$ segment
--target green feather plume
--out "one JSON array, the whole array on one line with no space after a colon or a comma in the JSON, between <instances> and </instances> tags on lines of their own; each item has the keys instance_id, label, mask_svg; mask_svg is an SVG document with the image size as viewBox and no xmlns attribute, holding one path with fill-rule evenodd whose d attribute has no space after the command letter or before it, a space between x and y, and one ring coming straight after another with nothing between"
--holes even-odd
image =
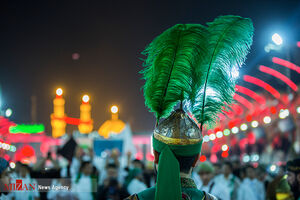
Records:
<instances>
[{"instance_id":1,"label":"green feather plume","mask_svg":"<svg viewBox=\"0 0 300 200\"><path fill-rule=\"evenodd\" d=\"M224 108L226 109L231 104L235 90L235 84L239 66L240 68L245 60L247 54L252 43L253 27L251 20L237 16L232 16L221 16L217 18L212 22L208 23L208 35L206 53L205 59L201 61L201 63L195 70L193 81L193 86L194 90L190 97L190 104L189 106L190 110L201 125L201 129L204 124L211 126L217 118L218 114L222 112Z\"/></svg>"},{"instance_id":2,"label":"green feather plume","mask_svg":"<svg viewBox=\"0 0 300 200\"><path fill-rule=\"evenodd\" d=\"M217 17L213 22L207 23L208 27L195 24L179 24L172 27L164 32L153 40L143 52L147 57L144 63L144 70L141 71L145 80L144 91L145 103L150 110L156 114L157 121L164 117L168 117L178 103L183 102L185 107L190 111L201 125L201 130L204 124L213 124L217 118L217 115L222 112L222 108L226 108L231 103L234 92L236 78L235 76L239 68L243 63L252 43L253 27L250 19L230 15Z\"/></svg>"},{"instance_id":3,"label":"green feather plume","mask_svg":"<svg viewBox=\"0 0 300 200\"><path fill-rule=\"evenodd\" d=\"M143 54L147 56L147 58L144 63L145 70L141 71L146 81L144 88L145 103L150 110L155 113L157 120L163 117L169 116L176 104L188 97L192 90L192 74L193 70L198 64L199 57L202 57L202 51L205 46L205 42L207 31L205 27L195 24L177 24L164 32L152 41L148 47L144 50Z\"/></svg>"}]
</instances>

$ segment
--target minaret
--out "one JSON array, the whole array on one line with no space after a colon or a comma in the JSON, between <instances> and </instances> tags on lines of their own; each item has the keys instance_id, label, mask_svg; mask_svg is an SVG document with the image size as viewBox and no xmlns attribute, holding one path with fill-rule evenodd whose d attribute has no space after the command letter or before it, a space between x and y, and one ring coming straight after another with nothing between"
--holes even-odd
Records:
<instances>
[{"instance_id":1,"label":"minaret","mask_svg":"<svg viewBox=\"0 0 300 200\"><path fill-rule=\"evenodd\" d=\"M65 132L66 126L65 117L64 105L65 107L65 101L62 96L63 92L64 91L60 88L59 87L56 91L56 96L54 100L53 101L54 111L51 115L51 116L52 136L55 138L60 137L64 135L66 131Z\"/></svg>"}]
</instances>

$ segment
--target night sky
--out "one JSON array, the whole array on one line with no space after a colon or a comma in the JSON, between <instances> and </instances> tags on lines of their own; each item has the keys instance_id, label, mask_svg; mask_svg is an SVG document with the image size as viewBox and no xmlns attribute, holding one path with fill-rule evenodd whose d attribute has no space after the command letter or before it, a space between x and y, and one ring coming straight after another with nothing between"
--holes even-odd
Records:
<instances>
[{"instance_id":1,"label":"night sky","mask_svg":"<svg viewBox=\"0 0 300 200\"><path fill-rule=\"evenodd\" d=\"M98 130L99 126L110 117L109 109L111 105L116 104L120 107L120 119L130 123L133 131L137 132L151 130L155 125L153 114L149 113L144 105L144 99L141 90L143 83L138 72L142 69L141 52L152 39L166 29L178 23L204 23L212 20L219 15L231 14L249 17L253 20L255 31L254 43L244 69L239 74L256 73L257 64L266 58L263 48L270 40L271 35L277 30L291 41L300 41L300 2L295 0L288 0L264 1L260 0L242 1L174 1L67 1L53 1L1 1L0 10L0 22L1 26L0 37L0 82L2 89L2 108L12 107L14 113L11 119L18 123L30 123L31 95L37 96L37 110L38 122L46 125L47 130L50 134L50 113L52 113L52 102L57 87L63 87L66 101L66 112L68 116L79 117L79 107L82 95L86 93L91 96L92 114L94 121L94 129ZM81 57L77 60L72 59L72 53L79 53ZM77 128L69 126L68 131Z\"/></svg>"}]
</instances>

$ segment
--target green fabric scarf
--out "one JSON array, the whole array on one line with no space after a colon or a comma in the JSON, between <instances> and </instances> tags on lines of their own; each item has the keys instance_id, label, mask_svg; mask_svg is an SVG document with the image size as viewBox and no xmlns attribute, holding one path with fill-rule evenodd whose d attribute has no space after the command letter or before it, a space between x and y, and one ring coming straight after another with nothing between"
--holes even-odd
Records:
<instances>
[{"instance_id":1,"label":"green fabric scarf","mask_svg":"<svg viewBox=\"0 0 300 200\"><path fill-rule=\"evenodd\" d=\"M182 198L181 188L180 173L180 169L178 161L174 155L183 156L192 156L200 153L202 144L202 141L196 144L186 145L168 145L160 141L153 137L153 146L154 150L160 153L158 165L158 169L156 187L155 196L155 200L164 200L168 199L177 200L181 200Z\"/></svg>"}]
</instances>

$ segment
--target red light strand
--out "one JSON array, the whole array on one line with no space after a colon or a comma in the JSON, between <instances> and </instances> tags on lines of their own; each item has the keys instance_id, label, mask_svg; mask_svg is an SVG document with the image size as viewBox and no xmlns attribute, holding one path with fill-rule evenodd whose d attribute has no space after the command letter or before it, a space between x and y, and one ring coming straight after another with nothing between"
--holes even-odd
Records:
<instances>
[{"instance_id":1,"label":"red light strand","mask_svg":"<svg viewBox=\"0 0 300 200\"><path fill-rule=\"evenodd\" d=\"M276 64L281 65L297 72L298 73L300 73L300 67L295 64L292 63L288 61L277 57L273 57L272 60L272 62Z\"/></svg>"},{"instance_id":2,"label":"red light strand","mask_svg":"<svg viewBox=\"0 0 300 200\"><path fill-rule=\"evenodd\" d=\"M237 92L243 93L243 94L247 95L252 98L256 101L261 104L265 104L266 102L265 98L262 97L253 91L245 87L238 85L236 85Z\"/></svg>"},{"instance_id":3,"label":"red light strand","mask_svg":"<svg viewBox=\"0 0 300 200\"><path fill-rule=\"evenodd\" d=\"M259 79L248 75L244 75L244 81L254 84L260 87L261 87L266 90L274 96L275 98L280 99L280 93L274 88L270 85L263 81Z\"/></svg>"},{"instance_id":4,"label":"red light strand","mask_svg":"<svg viewBox=\"0 0 300 200\"><path fill-rule=\"evenodd\" d=\"M243 105L250 110L252 110L253 106L252 103L245 98L237 94L236 94L233 96L234 100L235 100L239 102Z\"/></svg>"},{"instance_id":5,"label":"red light strand","mask_svg":"<svg viewBox=\"0 0 300 200\"><path fill-rule=\"evenodd\" d=\"M298 89L297 85L290 79L288 77L273 69L262 65L260 65L259 70L263 72L271 75L281 80L285 83L295 91L299 90Z\"/></svg>"}]
</instances>

